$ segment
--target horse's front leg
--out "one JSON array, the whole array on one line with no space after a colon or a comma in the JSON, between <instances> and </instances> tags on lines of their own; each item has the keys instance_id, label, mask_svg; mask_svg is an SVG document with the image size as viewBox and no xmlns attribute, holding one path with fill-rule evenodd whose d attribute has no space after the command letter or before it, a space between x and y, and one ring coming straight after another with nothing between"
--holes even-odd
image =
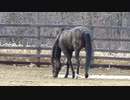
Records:
<instances>
[{"instance_id":1,"label":"horse's front leg","mask_svg":"<svg viewBox=\"0 0 130 100\"><path fill-rule=\"evenodd\" d=\"M75 73L71 60L69 60L69 64L71 67L72 74L72 78L75 78Z\"/></svg>"},{"instance_id":2,"label":"horse's front leg","mask_svg":"<svg viewBox=\"0 0 130 100\"><path fill-rule=\"evenodd\" d=\"M67 60L67 68L65 76L65 78L68 78L69 70L69 64Z\"/></svg>"},{"instance_id":3,"label":"horse's front leg","mask_svg":"<svg viewBox=\"0 0 130 100\"><path fill-rule=\"evenodd\" d=\"M77 50L75 50L75 55L77 68L76 77L75 78L77 79L79 75L79 70L80 64L79 55L79 51Z\"/></svg>"},{"instance_id":4,"label":"horse's front leg","mask_svg":"<svg viewBox=\"0 0 130 100\"><path fill-rule=\"evenodd\" d=\"M64 54L67 58L67 68L69 69L69 65L71 68L72 74L72 78L75 78L75 72L73 68L72 62L71 61L72 55L72 51L69 51L64 48L63 51ZM68 73L68 72L67 71L67 73ZM67 74L66 73L66 75L67 75ZM69 70L68 70L68 71L69 71Z\"/></svg>"}]
</instances>

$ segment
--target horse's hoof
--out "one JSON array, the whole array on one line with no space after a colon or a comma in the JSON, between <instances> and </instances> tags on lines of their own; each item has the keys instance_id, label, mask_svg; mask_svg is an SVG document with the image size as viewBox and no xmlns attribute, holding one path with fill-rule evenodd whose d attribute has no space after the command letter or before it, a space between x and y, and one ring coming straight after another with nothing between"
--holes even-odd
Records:
<instances>
[{"instance_id":1,"label":"horse's hoof","mask_svg":"<svg viewBox=\"0 0 130 100\"><path fill-rule=\"evenodd\" d=\"M76 79L78 79L77 75L75 78Z\"/></svg>"},{"instance_id":2,"label":"horse's hoof","mask_svg":"<svg viewBox=\"0 0 130 100\"><path fill-rule=\"evenodd\" d=\"M76 74L75 78L76 80L79 76L80 75Z\"/></svg>"},{"instance_id":3,"label":"horse's hoof","mask_svg":"<svg viewBox=\"0 0 130 100\"><path fill-rule=\"evenodd\" d=\"M75 76L76 75L72 76L72 79L76 78L75 77Z\"/></svg>"},{"instance_id":4,"label":"horse's hoof","mask_svg":"<svg viewBox=\"0 0 130 100\"><path fill-rule=\"evenodd\" d=\"M87 77L89 76L86 72L85 77L85 78L89 78Z\"/></svg>"},{"instance_id":5,"label":"horse's hoof","mask_svg":"<svg viewBox=\"0 0 130 100\"><path fill-rule=\"evenodd\" d=\"M68 78L68 76L64 76L64 78Z\"/></svg>"}]
</instances>

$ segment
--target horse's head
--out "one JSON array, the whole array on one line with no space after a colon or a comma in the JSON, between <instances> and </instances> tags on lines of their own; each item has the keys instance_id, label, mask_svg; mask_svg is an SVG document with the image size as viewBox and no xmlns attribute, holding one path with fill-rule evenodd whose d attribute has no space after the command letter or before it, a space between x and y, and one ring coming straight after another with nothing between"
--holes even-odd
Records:
<instances>
[{"instance_id":1,"label":"horse's head","mask_svg":"<svg viewBox=\"0 0 130 100\"><path fill-rule=\"evenodd\" d=\"M53 57L51 61L53 70L52 71L54 79L55 78L57 78L60 70L61 70L61 64L59 60L54 60Z\"/></svg>"},{"instance_id":2,"label":"horse's head","mask_svg":"<svg viewBox=\"0 0 130 100\"><path fill-rule=\"evenodd\" d=\"M51 61L53 69L52 73L53 71L53 76L54 78L58 77L59 72L61 68L60 57L61 59L61 50L59 46L58 47L59 39L59 38L63 30L61 30L61 31L57 36L54 44L52 50L52 54Z\"/></svg>"}]
</instances>

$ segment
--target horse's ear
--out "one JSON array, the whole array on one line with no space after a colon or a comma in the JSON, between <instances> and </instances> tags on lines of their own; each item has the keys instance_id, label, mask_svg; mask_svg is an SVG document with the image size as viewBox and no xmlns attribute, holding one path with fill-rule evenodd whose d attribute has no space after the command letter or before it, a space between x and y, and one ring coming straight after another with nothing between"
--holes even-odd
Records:
<instances>
[{"instance_id":1,"label":"horse's ear","mask_svg":"<svg viewBox=\"0 0 130 100\"><path fill-rule=\"evenodd\" d=\"M61 32L58 30L60 29L56 30L56 35L57 35Z\"/></svg>"},{"instance_id":2,"label":"horse's ear","mask_svg":"<svg viewBox=\"0 0 130 100\"><path fill-rule=\"evenodd\" d=\"M51 64L55 63L54 62L54 60L52 56L51 58Z\"/></svg>"},{"instance_id":3,"label":"horse's ear","mask_svg":"<svg viewBox=\"0 0 130 100\"><path fill-rule=\"evenodd\" d=\"M61 28L61 32L65 30L65 28Z\"/></svg>"},{"instance_id":4,"label":"horse's ear","mask_svg":"<svg viewBox=\"0 0 130 100\"><path fill-rule=\"evenodd\" d=\"M63 28L61 28L56 31L56 35L57 35L66 29Z\"/></svg>"},{"instance_id":5,"label":"horse's ear","mask_svg":"<svg viewBox=\"0 0 130 100\"><path fill-rule=\"evenodd\" d=\"M63 64L61 64L61 67L65 65Z\"/></svg>"}]
</instances>

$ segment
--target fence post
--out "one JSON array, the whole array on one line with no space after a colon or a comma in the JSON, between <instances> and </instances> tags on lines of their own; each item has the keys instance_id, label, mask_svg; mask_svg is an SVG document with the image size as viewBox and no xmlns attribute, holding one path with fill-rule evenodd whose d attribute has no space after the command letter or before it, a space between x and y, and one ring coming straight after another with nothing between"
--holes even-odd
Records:
<instances>
[{"instance_id":1,"label":"fence post","mask_svg":"<svg viewBox=\"0 0 130 100\"><path fill-rule=\"evenodd\" d=\"M94 36L94 29L92 25L90 28L92 39L91 37L92 49L92 56L91 65L95 64L94 63L94 41L93 36L94 38L93 34Z\"/></svg>"},{"instance_id":2,"label":"fence post","mask_svg":"<svg viewBox=\"0 0 130 100\"><path fill-rule=\"evenodd\" d=\"M40 67L40 60L41 48L41 44L40 31L41 28L39 27L37 27L38 34L37 43L37 66Z\"/></svg>"}]
</instances>

